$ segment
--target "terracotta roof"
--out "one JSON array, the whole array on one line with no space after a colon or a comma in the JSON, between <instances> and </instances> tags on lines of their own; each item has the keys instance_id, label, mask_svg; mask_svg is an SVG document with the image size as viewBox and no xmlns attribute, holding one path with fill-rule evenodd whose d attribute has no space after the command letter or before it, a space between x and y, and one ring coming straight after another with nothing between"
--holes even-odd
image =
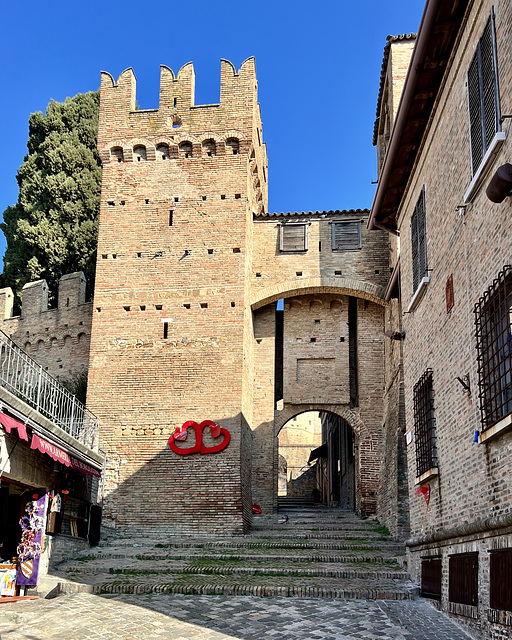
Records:
<instances>
[{"instance_id":1,"label":"terracotta roof","mask_svg":"<svg viewBox=\"0 0 512 640\"><path fill-rule=\"evenodd\" d=\"M263 213L253 213L253 219L272 219L295 218L322 217L348 216L355 215L362 215L366 216L370 213L369 209L352 209L348 210L341 210L297 212Z\"/></svg>"},{"instance_id":2,"label":"terracotta roof","mask_svg":"<svg viewBox=\"0 0 512 640\"><path fill-rule=\"evenodd\" d=\"M386 39L386 44L384 48L383 59L381 70L379 89L376 112L376 119L374 124L373 139L373 145L375 146L377 142L379 119L386 75L390 49L392 43L400 41L408 41L416 39L416 33L397 35L396 36L388 35Z\"/></svg>"}]
</instances>

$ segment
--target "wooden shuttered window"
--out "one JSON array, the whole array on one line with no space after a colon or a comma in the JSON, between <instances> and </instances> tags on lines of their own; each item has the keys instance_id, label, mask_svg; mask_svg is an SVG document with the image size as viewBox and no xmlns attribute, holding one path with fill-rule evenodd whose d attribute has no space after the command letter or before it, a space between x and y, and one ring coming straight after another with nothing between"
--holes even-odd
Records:
<instances>
[{"instance_id":1,"label":"wooden shuttered window","mask_svg":"<svg viewBox=\"0 0 512 640\"><path fill-rule=\"evenodd\" d=\"M496 44L494 18L494 12L492 11L469 68L467 77L469 108L472 167L473 174L476 172L495 135L500 129L499 91L498 86Z\"/></svg>"},{"instance_id":2,"label":"wooden shuttered window","mask_svg":"<svg viewBox=\"0 0 512 640\"><path fill-rule=\"evenodd\" d=\"M332 221L332 250L356 250L361 249L361 220L348 220L344 221Z\"/></svg>"},{"instance_id":3,"label":"wooden shuttered window","mask_svg":"<svg viewBox=\"0 0 512 640\"><path fill-rule=\"evenodd\" d=\"M280 228L280 251L285 252L294 252L305 251L308 249L307 224L283 224Z\"/></svg>"},{"instance_id":4,"label":"wooden shuttered window","mask_svg":"<svg viewBox=\"0 0 512 640\"><path fill-rule=\"evenodd\" d=\"M466 553L451 555L449 558L449 601L461 604L474 606L478 606L478 553Z\"/></svg>"},{"instance_id":5,"label":"wooden shuttered window","mask_svg":"<svg viewBox=\"0 0 512 640\"><path fill-rule=\"evenodd\" d=\"M426 232L425 207L425 190L423 186L421 193L414 210L411 220L411 237L412 259L413 281L413 293L417 290L420 283L427 274Z\"/></svg>"},{"instance_id":6,"label":"wooden shuttered window","mask_svg":"<svg viewBox=\"0 0 512 640\"><path fill-rule=\"evenodd\" d=\"M490 551L490 608L511 611L512 611L512 548Z\"/></svg>"}]
</instances>

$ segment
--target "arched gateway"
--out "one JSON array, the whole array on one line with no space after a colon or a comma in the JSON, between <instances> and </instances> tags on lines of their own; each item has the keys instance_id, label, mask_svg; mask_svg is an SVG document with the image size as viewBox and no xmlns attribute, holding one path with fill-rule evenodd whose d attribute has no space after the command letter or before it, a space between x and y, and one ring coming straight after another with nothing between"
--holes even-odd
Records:
<instances>
[{"instance_id":1,"label":"arched gateway","mask_svg":"<svg viewBox=\"0 0 512 640\"><path fill-rule=\"evenodd\" d=\"M116 81L108 74L102 75L98 142L103 172L88 395L88 405L99 418L102 439L108 455L104 522L118 531L154 536L191 531L231 533L248 529L255 501L269 514L275 509L277 496L277 431L284 416L309 406L339 416L354 434L356 509L366 513L375 512L384 407L384 289L389 275L387 234L366 229L367 210L268 214L266 149L262 139L254 61L250 57L237 72L229 62L222 60L220 105L194 105L194 69L190 63L175 74L162 66L159 109L136 111L135 76L129 68ZM147 150L142 161L133 150L138 143ZM185 154L179 151L183 141L189 145ZM186 422L189 426L185 433L177 431Z\"/></svg>"}]
</instances>

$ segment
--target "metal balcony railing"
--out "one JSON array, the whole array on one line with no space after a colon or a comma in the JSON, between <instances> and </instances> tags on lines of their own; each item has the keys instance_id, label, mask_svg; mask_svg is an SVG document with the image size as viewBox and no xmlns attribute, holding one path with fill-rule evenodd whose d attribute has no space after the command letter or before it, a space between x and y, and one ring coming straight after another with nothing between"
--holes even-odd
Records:
<instances>
[{"instance_id":1,"label":"metal balcony railing","mask_svg":"<svg viewBox=\"0 0 512 640\"><path fill-rule=\"evenodd\" d=\"M0 385L21 399L81 443L92 449L97 450L99 446L97 418L71 393L49 374L4 333L0 330Z\"/></svg>"}]
</instances>

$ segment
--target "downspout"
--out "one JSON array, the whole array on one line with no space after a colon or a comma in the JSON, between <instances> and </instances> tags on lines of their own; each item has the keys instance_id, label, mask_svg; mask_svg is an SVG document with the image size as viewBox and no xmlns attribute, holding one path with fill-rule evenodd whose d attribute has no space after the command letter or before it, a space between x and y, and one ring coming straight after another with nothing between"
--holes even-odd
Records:
<instances>
[{"instance_id":1,"label":"downspout","mask_svg":"<svg viewBox=\"0 0 512 640\"><path fill-rule=\"evenodd\" d=\"M414 98L419 71L423 65L427 46L432 28L442 0L428 0L420 24L404 86L404 90L402 94L397 112L397 116L392 130L391 139L385 156L382 173L379 179L367 227L370 230L383 227L377 224L375 219L380 210L387 188L392 169L394 165L407 119L410 106ZM389 228L384 227L385 231L390 231Z\"/></svg>"}]
</instances>

